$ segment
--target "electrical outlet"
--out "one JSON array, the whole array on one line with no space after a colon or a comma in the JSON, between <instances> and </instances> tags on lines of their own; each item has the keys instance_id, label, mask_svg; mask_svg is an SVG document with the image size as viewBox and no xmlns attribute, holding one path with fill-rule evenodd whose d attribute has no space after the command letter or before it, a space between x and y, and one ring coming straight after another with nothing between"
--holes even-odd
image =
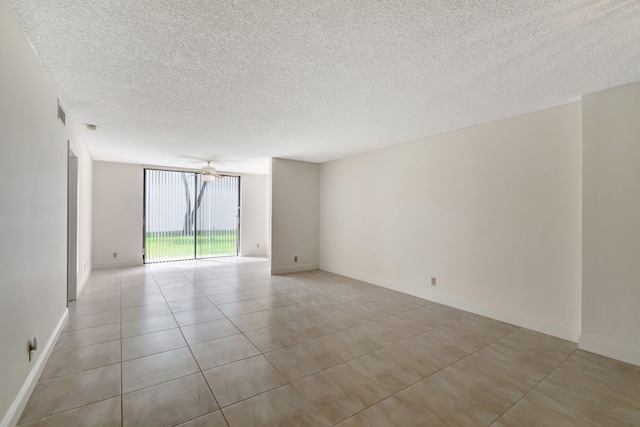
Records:
<instances>
[{"instance_id":1,"label":"electrical outlet","mask_svg":"<svg viewBox=\"0 0 640 427\"><path fill-rule=\"evenodd\" d=\"M432 286L436 286L436 279L435 277L431 277L431 284Z\"/></svg>"},{"instance_id":2,"label":"electrical outlet","mask_svg":"<svg viewBox=\"0 0 640 427\"><path fill-rule=\"evenodd\" d=\"M113 252L113 258L117 258L118 254L117 252Z\"/></svg>"},{"instance_id":3,"label":"electrical outlet","mask_svg":"<svg viewBox=\"0 0 640 427\"><path fill-rule=\"evenodd\" d=\"M258 244L257 242L257 248L261 247L260 246L259 242Z\"/></svg>"},{"instance_id":4,"label":"electrical outlet","mask_svg":"<svg viewBox=\"0 0 640 427\"><path fill-rule=\"evenodd\" d=\"M294 262L298 262L298 257L296 256L294 256Z\"/></svg>"}]
</instances>

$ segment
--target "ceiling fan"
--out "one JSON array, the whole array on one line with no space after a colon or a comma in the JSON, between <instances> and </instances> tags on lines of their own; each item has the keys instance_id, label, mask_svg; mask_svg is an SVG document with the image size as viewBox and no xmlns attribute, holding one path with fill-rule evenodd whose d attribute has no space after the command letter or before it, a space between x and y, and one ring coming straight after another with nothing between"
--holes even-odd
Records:
<instances>
[{"instance_id":1,"label":"ceiling fan","mask_svg":"<svg viewBox=\"0 0 640 427\"><path fill-rule=\"evenodd\" d=\"M200 172L199 172L202 177L202 181L204 182L208 182L212 181L216 178L221 178L225 176L223 175L217 171L214 167L210 166L211 161L207 161L207 166L203 167Z\"/></svg>"}]
</instances>

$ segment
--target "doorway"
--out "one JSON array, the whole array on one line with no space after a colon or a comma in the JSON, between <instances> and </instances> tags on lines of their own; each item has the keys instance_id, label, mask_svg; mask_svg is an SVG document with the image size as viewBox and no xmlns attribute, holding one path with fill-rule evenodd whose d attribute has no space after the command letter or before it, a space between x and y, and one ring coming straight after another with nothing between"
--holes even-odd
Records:
<instances>
[{"instance_id":1,"label":"doorway","mask_svg":"<svg viewBox=\"0 0 640 427\"><path fill-rule=\"evenodd\" d=\"M144 246L143 255L144 263L152 263L238 255L239 242L240 176L223 176L210 181L203 180L201 175L193 172L152 169L145 169L144 186Z\"/></svg>"},{"instance_id":2,"label":"doorway","mask_svg":"<svg viewBox=\"0 0 640 427\"><path fill-rule=\"evenodd\" d=\"M77 297L77 289L78 263L77 261L78 247L78 159L69 146L68 151L68 190L67 194L68 208L68 224L67 233L68 242L67 247L68 251L67 262L68 260L67 271L67 301L74 301Z\"/></svg>"}]
</instances>

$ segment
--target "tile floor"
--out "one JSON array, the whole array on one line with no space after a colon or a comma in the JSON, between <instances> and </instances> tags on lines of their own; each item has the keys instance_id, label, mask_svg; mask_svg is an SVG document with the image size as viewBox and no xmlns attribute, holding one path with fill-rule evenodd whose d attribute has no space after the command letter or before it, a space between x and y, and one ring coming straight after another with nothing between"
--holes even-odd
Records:
<instances>
[{"instance_id":1,"label":"tile floor","mask_svg":"<svg viewBox=\"0 0 640 427\"><path fill-rule=\"evenodd\" d=\"M23 426L334 426L583 426L640 426L640 368L578 350L575 344L366 283L319 271L270 277L266 261L244 258L215 260L160 264L143 267L94 271L79 300L70 307L70 318L19 422Z\"/></svg>"}]
</instances>

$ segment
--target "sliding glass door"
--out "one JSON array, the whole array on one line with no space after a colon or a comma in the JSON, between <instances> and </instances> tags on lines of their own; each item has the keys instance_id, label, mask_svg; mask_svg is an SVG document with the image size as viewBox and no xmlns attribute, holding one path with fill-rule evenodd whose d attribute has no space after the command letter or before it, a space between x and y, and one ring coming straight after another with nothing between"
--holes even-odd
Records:
<instances>
[{"instance_id":1,"label":"sliding glass door","mask_svg":"<svg viewBox=\"0 0 640 427\"><path fill-rule=\"evenodd\" d=\"M144 263L150 263L222 256L237 256L239 238L239 177L226 176L209 181L203 181L201 175L190 172L145 169Z\"/></svg>"},{"instance_id":2,"label":"sliding glass door","mask_svg":"<svg viewBox=\"0 0 640 427\"><path fill-rule=\"evenodd\" d=\"M196 258L204 258L218 256L234 256L238 254L239 236L239 178L226 176L207 182L203 182L201 186L203 193L201 202L196 220L197 239L196 252Z\"/></svg>"}]
</instances>

